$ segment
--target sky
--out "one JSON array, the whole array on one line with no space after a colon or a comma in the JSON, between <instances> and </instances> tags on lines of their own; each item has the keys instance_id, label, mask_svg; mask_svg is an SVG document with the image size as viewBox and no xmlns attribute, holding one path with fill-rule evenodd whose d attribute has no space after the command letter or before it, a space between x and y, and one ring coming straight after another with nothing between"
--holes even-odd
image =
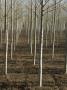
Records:
<instances>
[{"instance_id":1,"label":"sky","mask_svg":"<svg viewBox=\"0 0 67 90\"><path fill-rule=\"evenodd\" d=\"M67 1L67 0L64 0L66 1Z\"/></svg>"}]
</instances>

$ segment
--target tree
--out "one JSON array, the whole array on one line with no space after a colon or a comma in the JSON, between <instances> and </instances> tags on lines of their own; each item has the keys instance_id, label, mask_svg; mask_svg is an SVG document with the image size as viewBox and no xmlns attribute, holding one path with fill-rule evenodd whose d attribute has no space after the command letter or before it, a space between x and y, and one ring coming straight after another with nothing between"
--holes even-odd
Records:
<instances>
[{"instance_id":1,"label":"tree","mask_svg":"<svg viewBox=\"0 0 67 90\"><path fill-rule=\"evenodd\" d=\"M12 37L11 44L11 61L13 58L13 8L12 1L14 0L11 0L11 33Z\"/></svg>"},{"instance_id":2,"label":"tree","mask_svg":"<svg viewBox=\"0 0 67 90\"><path fill-rule=\"evenodd\" d=\"M65 28L65 40L66 38L65 49L66 47L65 52L66 58L65 62L66 66L65 64L66 75L67 73L67 23L66 21Z\"/></svg>"},{"instance_id":3,"label":"tree","mask_svg":"<svg viewBox=\"0 0 67 90\"><path fill-rule=\"evenodd\" d=\"M55 34L56 22L56 0L54 0L54 8L53 21L53 31L54 29L53 34L53 45L52 56L52 60L54 58L55 48Z\"/></svg>"},{"instance_id":4,"label":"tree","mask_svg":"<svg viewBox=\"0 0 67 90\"><path fill-rule=\"evenodd\" d=\"M1 11L2 13L2 6L1 8L2 4L1 6L2 1L0 0L0 25L1 37L1 47L2 45L2 16Z\"/></svg>"},{"instance_id":5,"label":"tree","mask_svg":"<svg viewBox=\"0 0 67 90\"><path fill-rule=\"evenodd\" d=\"M47 37L48 33L48 8L50 7L47 7L47 11L46 18L46 49L47 47L47 39L48 35Z\"/></svg>"},{"instance_id":6,"label":"tree","mask_svg":"<svg viewBox=\"0 0 67 90\"><path fill-rule=\"evenodd\" d=\"M4 29L6 32L6 56L5 69L5 73L7 76L7 66L8 54L8 31L6 25L7 27L7 23L6 12L7 8L6 4L6 0L5 1L5 18Z\"/></svg>"},{"instance_id":7,"label":"tree","mask_svg":"<svg viewBox=\"0 0 67 90\"><path fill-rule=\"evenodd\" d=\"M30 25L30 30L31 34L29 35L31 35L30 40L31 38L30 43L31 49L31 53L32 55L33 46L32 48L33 43L32 38L32 0L31 1L31 14Z\"/></svg>"},{"instance_id":8,"label":"tree","mask_svg":"<svg viewBox=\"0 0 67 90\"><path fill-rule=\"evenodd\" d=\"M37 44L36 39L36 12L37 14L36 9L36 0L35 1L35 12L34 25L34 66L36 62L36 42Z\"/></svg>"},{"instance_id":9,"label":"tree","mask_svg":"<svg viewBox=\"0 0 67 90\"><path fill-rule=\"evenodd\" d=\"M41 2L41 20L40 33L40 87L42 87L42 60L43 48L43 0L41 0L40 4Z\"/></svg>"}]
</instances>

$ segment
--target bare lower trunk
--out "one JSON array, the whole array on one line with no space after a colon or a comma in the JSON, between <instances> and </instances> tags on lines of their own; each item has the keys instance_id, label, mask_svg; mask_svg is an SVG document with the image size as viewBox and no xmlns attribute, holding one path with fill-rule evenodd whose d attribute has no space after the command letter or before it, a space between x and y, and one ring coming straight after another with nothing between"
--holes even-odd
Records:
<instances>
[{"instance_id":1,"label":"bare lower trunk","mask_svg":"<svg viewBox=\"0 0 67 90\"><path fill-rule=\"evenodd\" d=\"M6 32L6 39L5 37L6 43L6 55L5 68L5 75L7 75L7 63L8 51L8 34L7 27L6 29L7 24L6 11L7 9L6 4L6 0L5 1L5 20L4 25L4 29Z\"/></svg>"},{"instance_id":2,"label":"bare lower trunk","mask_svg":"<svg viewBox=\"0 0 67 90\"><path fill-rule=\"evenodd\" d=\"M48 39L47 41L48 29L48 7L47 9L46 20L46 49L47 47L47 43Z\"/></svg>"},{"instance_id":3,"label":"bare lower trunk","mask_svg":"<svg viewBox=\"0 0 67 90\"><path fill-rule=\"evenodd\" d=\"M11 61L13 58L13 44L11 42Z\"/></svg>"},{"instance_id":4,"label":"bare lower trunk","mask_svg":"<svg viewBox=\"0 0 67 90\"><path fill-rule=\"evenodd\" d=\"M13 7L12 8L13 4L12 6L12 0L11 1L11 30L12 34L11 32L12 36L11 39L12 37L11 44L11 61L13 58L13 9L12 11Z\"/></svg>"},{"instance_id":5,"label":"bare lower trunk","mask_svg":"<svg viewBox=\"0 0 67 90\"><path fill-rule=\"evenodd\" d=\"M65 45L65 54L66 58L65 63L65 70L66 72L65 73L67 74L67 21L65 24L65 36L66 40Z\"/></svg>"},{"instance_id":6,"label":"bare lower trunk","mask_svg":"<svg viewBox=\"0 0 67 90\"><path fill-rule=\"evenodd\" d=\"M16 14L16 46L18 42L18 33L19 35L18 28L18 24L17 13Z\"/></svg>"},{"instance_id":7,"label":"bare lower trunk","mask_svg":"<svg viewBox=\"0 0 67 90\"><path fill-rule=\"evenodd\" d=\"M53 34L52 33L54 32L50 31L51 39L51 46L52 44L52 38ZM51 29L52 31L52 28Z\"/></svg>"},{"instance_id":8,"label":"bare lower trunk","mask_svg":"<svg viewBox=\"0 0 67 90\"><path fill-rule=\"evenodd\" d=\"M14 36L14 52L16 49L16 40Z\"/></svg>"},{"instance_id":9,"label":"bare lower trunk","mask_svg":"<svg viewBox=\"0 0 67 90\"><path fill-rule=\"evenodd\" d=\"M34 58L34 66L36 62L36 31L35 34L35 47Z\"/></svg>"},{"instance_id":10,"label":"bare lower trunk","mask_svg":"<svg viewBox=\"0 0 67 90\"><path fill-rule=\"evenodd\" d=\"M28 29L28 45L30 41L29 38L29 27Z\"/></svg>"},{"instance_id":11,"label":"bare lower trunk","mask_svg":"<svg viewBox=\"0 0 67 90\"><path fill-rule=\"evenodd\" d=\"M46 49L47 47L47 33L46 35Z\"/></svg>"},{"instance_id":12,"label":"bare lower trunk","mask_svg":"<svg viewBox=\"0 0 67 90\"><path fill-rule=\"evenodd\" d=\"M52 56L52 60L54 58L55 50L55 35L56 23L56 0L54 2L55 7L53 8L55 9L54 12L53 25L53 31L54 29L53 34L53 45Z\"/></svg>"},{"instance_id":13,"label":"bare lower trunk","mask_svg":"<svg viewBox=\"0 0 67 90\"><path fill-rule=\"evenodd\" d=\"M11 61L13 58L13 34L12 32L12 37L11 48ZM12 31L13 33L13 30Z\"/></svg>"},{"instance_id":14,"label":"bare lower trunk","mask_svg":"<svg viewBox=\"0 0 67 90\"><path fill-rule=\"evenodd\" d=\"M2 45L2 27L1 29L1 47Z\"/></svg>"},{"instance_id":15,"label":"bare lower trunk","mask_svg":"<svg viewBox=\"0 0 67 90\"><path fill-rule=\"evenodd\" d=\"M41 49L40 62L40 87L42 87L42 68L43 60L42 62L43 52L43 31L42 29L42 33L41 42Z\"/></svg>"},{"instance_id":16,"label":"bare lower trunk","mask_svg":"<svg viewBox=\"0 0 67 90\"><path fill-rule=\"evenodd\" d=\"M35 1L35 16L34 27L34 31L35 29L34 34L34 66L36 62L36 12L37 14L36 9L36 0Z\"/></svg>"},{"instance_id":17,"label":"bare lower trunk","mask_svg":"<svg viewBox=\"0 0 67 90\"><path fill-rule=\"evenodd\" d=\"M35 31L35 41L34 52L34 66L36 62L36 28Z\"/></svg>"},{"instance_id":18,"label":"bare lower trunk","mask_svg":"<svg viewBox=\"0 0 67 90\"><path fill-rule=\"evenodd\" d=\"M32 44L33 44L32 39L32 29L31 31L31 55L33 53L33 49Z\"/></svg>"},{"instance_id":19,"label":"bare lower trunk","mask_svg":"<svg viewBox=\"0 0 67 90\"><path fill-rule=\"evenodd\" d=\"M30 40L31 38L30 42L31 41L30 43L31 49L31 55L33 53L33 49L32 44L33 46L32 35L32 0L31 1L31 22L30 24L31 36Z\"/></svg>"},{"instance_id":20,"label":"bare lower trunk","mask_svg":"<svg viewBox=\"0 0 67 90\"><path fill-rule=\"evenodd\" d=\"M53 43L53 47L52 54L52 58L54 58L55 50L55 25L54 28L54 32Z\"/></svg>"},{"instance_id":21,"label":"bare lower trunk","mask_svg":"<svg viewBox=\"0 0 67 90\"><path fill-rule=\"evenodd\" d=\"M43 0L41 2L41 21L40 34L40 87L42 87L42 69L43 61L42 63L43 51Z\"/></svg>"},{"instance_id":22,"label":"bare lower trunk","mask_svg":"<svg viewBox=\"0 0 67 90\"><path fill-rule=\"evenodd\" d=\"M18 31L17 29L16 36L16 46L18 42Z\"/></svg>"},{"instance_id":23,"label":"bare lower trunk","mask_svg":"<svg viewBox=\"0 0 67 90\"><path fill-rule=\"evenodd\" d=\"M1 36L1 47L2 45L2 15L1 12L2 11L1 7L2 9L1 4L2 1L0 0L0 24Z\"/></svg>"},{"instance_id":24,"label":"bare lower trunk","mask_svg":"<svg viewBox=\"0 0 67 90\"><path fill-rule=\"evenodd\" d=\"M8 31L6 31L6 62L5 73L7 76L7 66L8 54Z\"/></svg>"},{"instance_id":25,"label":"bare lower trunk","mask_svg":"<svg viewBox=\"0 0 67 90\"><path fill-rule=\"evenodd\" d=\"M29 8L28 10L28 26L26 27L28 27L27 31L28 30L27 34L28 36L28 45L30 41L29 36L29 31L30 27L29 20Z\"/></svg>"}]
</instances>

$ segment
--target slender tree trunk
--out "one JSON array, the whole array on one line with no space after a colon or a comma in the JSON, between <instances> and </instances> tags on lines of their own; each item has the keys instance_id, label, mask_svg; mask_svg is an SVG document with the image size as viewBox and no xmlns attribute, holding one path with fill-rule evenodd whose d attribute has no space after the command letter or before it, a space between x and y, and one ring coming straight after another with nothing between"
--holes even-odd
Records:
<instances>
[{"instance_id":1,"label":"slender tree trunk","mask_svg":"<svg viewBox=\"0 0 67 90\"><path fill-rule=\"evenodd\" d=\"M33 53L33 49L32 44L33 44L32 39L32 0L31 1L31 21L30 25L31 35L31 39L30 37L31 41L30 43L31 47L31 55Z\"/></svg>"},{"instance_id":2,"label":"slender tree trunk","mask_svg":"<svg viewBox=\"0 0 67 90\"><path fill-rule=\"evenodd\" d=\"M67 75L67 23L66 21L65 28L65 40L66 38L65 49L66 50L65 53L66 57L65 64L65 70Z\"/></svg>"},{"instance_id":3,"label":"slender tree trunk","mask_svg":"<svg viewBox=\"0 0 67 90\"><path fill-rule=\"evenodd\" d=\"M15 25L14 27L13 25L14 29L13 34L14 32L13 36L14 40L13 41L13 46L14 44L13 49L15 52L16 48L16 37L18 32L17 29L17 11L15 12L14 13L15 18L14 16L15 20ZM14 25L14 23L12 24ZM16 5L15 4L15 6L16 6Z\"/></svg>"},{"instance_id":4,"label":"slender tree trunk","mask_svg":"<svg viewBox=\"0 0 67 90\"><path fill-rule=\"evenodd\" d=\"M42 87L42 67L43 61L42 63L43 51L43 0L41 0L41 23L40 36L40 87Z\"/></svg>"},{"instance_id":5,"label":"slender tree trunk","mask_svg":"<svg viewBox=\"0 0 67 90\"><path fill-rule=\"evenodd\" d=\"M38 21L38 26L37 24L38 30L38 45L40 42L40 27L41 19L40 21L40 16L39 14ZM41 12L40 10L39 13Z\"/></svg>"},{"instance_id":6,"label":"slender tree trunk","mask_svg":"<svg viewBox=\"0 0 67 90\"><path fill-rule=\"evenodd\" d=\"M47 9L46 20L46 49L47 47L47 40L48 42L47 38L48 32L48 27L47 29L48 25L48 7Z\"/></svg>"},{"instance_id":7,"label":"slender tree trunk","mask_svg":"<svg viewBox=\"0 0 67 90\"><path fill-rule=\"evenodd\" d=\"M2 9L1 4L1 0L0 1L0 24L1 36L1 47L2 45L2 13L1 15Z\"/></svg>"},{"instance_id":8,"label":"slender tree trunk","mask_svg":"<svg viewBox=\"0 0 67 90\"><path fill-rule=\"evenodd\" d=\"M14 37L13 35L14 39L14 43L13 41L14 45L13 49L15 52L16 48L16 31L14 31Z\"/></svg>"},{"instance_id":9,"label":"slender tree trunk","mask_svg":"<svg viewBox=\"0 0 67 90\"><path fill-rule=\"evenodd\" d=\"M5 72L7 76L7 67L8 55L8 28L6 31L6 72ZM7 23L8 23L8 22L7 21Z\"/></svg>"},{"instance_id":10,"label":"slender tree trunk","mask_svg":"<svg viewBox=\"0 0 67 90\"><path fill-rule=\"evenodd\" d=\"M17 13L16 14L16 46L18 42L18 24Z\"/></svg>"},{"instance_id":11,"label":"slender tree trunk","mask_svg":"<svg viewBox=\"0 0 67 90\"><path fill-rule=\"evenodd\" d=\"M35 1L35 16L34 27L34 31L35 29L34 34L34 66L36 62L36 0Z\"/></svg>"},{"instance_id":12,"label":"slender tree trunk","mask_svg":"<svg viewBox=\"0 0 67 90\"><path fill-rule=\"evenodd\" d=\"M11 1L11 27L12 35L11 46L11 61L13 58L13 12L12 8L13 10L12 4L12 0Z\"/></svg>"},{"instance_id":13,"label":"slender tree trunk","mask_svg":"<svg viewBox=\"0 0 67 90\"><path fill-rule=\"evenodd\" d=\"M50 27L50 40L52 46L53 41L52 43L53 39L53 11L51 16L51 20L50 24L51 22Z\"/></svg>"},{"instance_id":14,"label":"slender tree trunk","mask_svg":"<svg viewBox=\"0 0 67 90\"><path fill-rule=\"evenodd\" d=\"M51 27L50 31L51 29L50 33L51 39L50 38L51 42L51 46L52 44L52 26L49 27Z\"/></svg>"},{"instance_id":15,"label":"slender tree trunk","mask_svg":"<svg viewBox=\"0 0 67 90\"><path fill-rule=\"evenodd\" d=\"M28 10L28 45L30 41L29 36L29 28L30 30L29 23L29 7Z\"/></svg>"},{"instance_id":16,"label":"slender tree trunk","mask_svg":"<svg viewBox=\"0 0 67 90\"><path fill-rule=\"evenodd\" d=\"M40 27L37 29L39 30L38 33L38 45L40 41ZM40 25L40 24L39 23L39 25Z\"/></svg>"},{"instance_id":17,"label":"slender tree trunk","mask_svg":"<svg viewBox=\"0 0 67 90\"><path fill-rule=\"evenodd\" d=\"M27 35L27 23L25 19L25 25L26 37Z\"/></svg>"},{"instance_id":18,"label":"slender tree trunk","mask_svg":"<svg viewBox=\"0 0 67 90\"><path fill-rule=\"evenodd\" d=\"M2 45L2 36L3 38L2 33L2 26L1 29L1 47Z\"/></svg>"},{"instance_id":19,"label":"slender tree trunk","mask_svg":"<svg viewBox=\"0 0 67 90\"><path fill-rule=\"evenodd\" d=\"M56 17L55 14L56 16L56 0L54 0L54 4L55 4L54 8L55 8L54 12L53 25L53 31L54 29L53 36L53 45L52 56L52 60L54 58L55 50L55 31L56 19L55 21Z\"/></svg>"},{"instance_id":20,"label":"slender tree trunk","mask_svg":"<svg viewBox=\"0 0 67 90\"><path fill-rule=\"evenodd\" d=\"M7 25L6 20L7 22L6 13L6 8L7 10L6 4L6 0L5 1L5 20L4 29L6 32L6 56L5 69L5 73L7 76L7 62L8 58L7 60L8 54L8 31L6 25Z\"/></svg>"}]
</instances>

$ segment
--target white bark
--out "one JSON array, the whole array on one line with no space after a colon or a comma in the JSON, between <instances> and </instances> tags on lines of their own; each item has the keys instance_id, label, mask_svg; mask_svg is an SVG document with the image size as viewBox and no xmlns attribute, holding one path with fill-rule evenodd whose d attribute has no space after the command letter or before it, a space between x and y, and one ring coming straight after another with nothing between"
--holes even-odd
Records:
<instances>
[{"instance_id":1,"label":"white bark","mask_svg":"<svg viewBox=\"0 0 67 90\"><path fill-rule=\"evenodd\" d=\"M2 13L1 15L2 10L1 3L3 1L0 0L0 24L1 36L1 47L2 45Z\"/></svg>"},{"instance_id":2,"label":"white bark","mask_svg":"<svg viewBox=\"0 0 67 90\"><path fill-rule=\"evenodd\" d=\"M14 39L14 52L16 49L16 43Z\"/></svg>"},{"instance_id":3,"label":"white bark","mask_svg":"<svg viewBox=\"0 0 67 90\"><path fill-rule=\"evenodd\" d=\"M56 0L54 1L55 7L53 8L55 8L54 12L54 16L53 20L54 18L53 23L53 31L54 29L53 33L53 37L54 35L53 40L53 45L52 56L52 60L54 58L55 50L55 35L56 23Z\"/></svg>"},{"instance_id":4,"label":"white bark","mask_svg":"<svg viewBox=\"0 0 67 90\"><path fill-rule=\"evenodd\" d=\"M32 30L31 33L31 55L33 52L32 43L33 45L32 38Z\"/></svg>"},{"instance_id":5,"label":"white bark","mask_svg":"<svg viewBox=\"0 0 67 90\"><path fill-rule=\"evenodd\" d=\"M36 24L37 20L36 15L37 14L36 5L36 0L35 1L35 16L34 20L35 18L34 25L34 31L35 29L34 36L34 45L35 43L34 50L34 66L36 62L36 30L37 26L36 28L37 24L36 26L37 22Z\"/></svg>"},{"instance_id":6,"label":"white bark","mask_svg":"<svg viewBox=\"0 0 67 90\"><path fill-rule=\"evenodd\" d=\"M28 17L27 28L27 34L28 40L27 38L28 43L28 45L30 40L29 39L29 32L30 28L29 17L29 7L27 13L28 13Z\"/></svg>"},{"instance_id":7,"label":"white bark","mask_svg":"<svg viewBox=\"0 0 67 90\"><path fill-rule=\"evenodd\" d=\"M7 76L7 66L8 54L8 31L6 29L6 62L5 73Z\"/></svg>"},{"instance_id":8,"label":"white bark","mask_svg":"<svg viewBox=\"0 0 67 90\"><path fill-rule=\"evenodd\" d=\"M38 29L38 45L40 41L40 26Z\"/></svg>"},{"instance_id":9,"label":"white bark","mask_svg":"<svg viewBox=\"0 0 67 90\"><path fill-rule=\"evenodd\" d=\"M16 34L16 46L18 42L18 33L19 35L18 28L18 21L17 19L17 23Z\"/></svg>"},{"instance_id":10,"label":"white bark","mask_svg":"<svg viewBox=\"0 0 67 90\"><path fill-rule=\"evenodd\" d=\"M35 52L34 52L34 66L36 62L36 30L35 30ZM36 29L36 28L35 28Z\"/></svg>"},{"instance_id":11,"label":"white bark","mask_svg":"<svg viewBox=\"0 0 67 90\"><path fill-rule=\"evenodd\" d=\"M51 29L50 33L51 37L51 45L52 43L52 42L53 38L52 40L53 35L53 31L51 30L53 30L52 25L51 23Z\"/></svg>"},{"instance_id":12,"label":"white bark","mask_svg":"<svg viewBox=\"0 0 67 90\"><path fill-rule=\"evenodd\" d=\"M53 43L53 49L52 54L52 58L54 58L55 50L55 24L54 27L54 32Z\"/></svg>"},{"instance_id":13,"label":"white bark","mask_svg":"<svg viewBox=\"0 0 67 90\"><path fill-rule=\"evenodd\" d=\"M46 34L46 49L47 47L47 32Z\"/></svg>"},{"instance_id":14,"label":"white bark","mask_svg":"<svg viewBox=\"0 0 67 90\"><path fill-rule=\"evenodd\" d=\"M38 34L38 45L40 41L40 22L41 22L39 18L41 17L39 17L37 21L38 23L37 24L37 28L38 32L37 30Z\"/></svg>"},{"instance_id":15,"label":"white bark","mask_svg":"<svg viewBox=\"0 0 67 90\"><path fill-rule=\"evenodd\" d=\"M28 45L30 40L29 39L29 26L28 29Z\"/></svg>"},{"instance_id":16,"label":"white bark","mask_svg":"<svg viewBox=\"0 0 67 90\"><path fill-rule=\"evenodd\" d=\"M12 37L11 48L11 61L13 58L13 27L12 29Z\"/></svg>"},{"instance_id":17,"label":"white bark","mask_svg":"<svg viewBox=\"0 0 67 90\"><path fill-rule=\"evenodd\" d=\"M65 24L65 35L66 41L65 45L66 43L65 48L66 49L65 52L66 59L65 62L65 66L66 72L65 72L67 75L67 21Z\"/></svg>"},{"instance_id":18,"label":"white bark","mask_svg":"<svg viewBox=\"0 0 67 90\"><path fill-rule=\"evenodd\" d=\"M41 42L41 49L40 62L40 87L42 87L42 69L43 61L42 63L43 51L43 31L42 29L42 33Z\"/></svg>"},{"instance_id":19,"label":"white bark","mask_svg":"<svg viewBox=\"0 0 67 90\"><path fill-rule=\"evenodd\" d=\"M47 47L47 19L46 21L46 49Z\"/></svg>"},{"instance_id":20,"label":"white bark","mask_svg":"<svg viewBox=\"0 0 67 90\"><path fill-rule=\"evenodd\" d=\"M18 42L18 31L17 29L16 36L16 46Z\"/></svg>"},{"instance_id":21,"label":"white bark","mask_svg":"<svg viewBox=\"0 0 67 90\"><path fill-rule=\"evenodd\" d=\"M28 32L27 27L27 22L25 20L25 26L26 34L27 36L27 30Z\"/></svg>"},{"instance_id":22,"label":"white bark","mask_svg":"<svg viewBox=\"0 0 67 90\"><path fill-rule=\"evenodd\" d=\"M12 37L11 48L11 61L13 58L13 28L12 30Z\"/></svg>"},{"instance_id":23,"label":"white bark","mask_svg":"<svg viewBox=\"0 0 67 90\"><path fill-rule=\"evenodd\" d=\"M33 32L32 29L33 31L32 24L32 8L33 10L32 5L32 0L31 1L31 22L30 23L31 27L30 25L31 29L30 27L31 31L31 40L30 44L31 48L31 55L33 53L33 49L32 44L33 46L33 42L32 38L33 40L32 35L33 35L32 32Z\"/></svg>"},{"instance_id":24,"label":"white bark","mask_svg":"<svg viewBox=\"0 0 67 90\"><path fill-rule=\"evenodd\" d=\"M12 11L13 7L11 4L11 16L12 20L11 24L12 28L12 36L11 47L11 61L13 58L13 9ZM12 0L11 3L12 5Z\"/></svg>"}]
</instances>

